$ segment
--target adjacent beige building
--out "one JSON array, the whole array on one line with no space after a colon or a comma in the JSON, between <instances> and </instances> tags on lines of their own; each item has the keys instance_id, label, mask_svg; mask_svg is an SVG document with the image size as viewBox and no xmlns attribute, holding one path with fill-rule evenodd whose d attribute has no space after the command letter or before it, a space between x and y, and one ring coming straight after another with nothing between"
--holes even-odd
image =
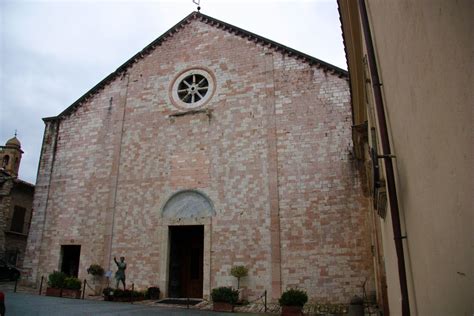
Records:
<instances>
[{"instance_id":1,"label":"adjacent beige building","mask_svg":"<svg viewBox=\"0 0 474 316\"><path fill-rule=\"evenodd\" d=\"M473 207L473 100L474 7L472 1L361 1L339 0L339 4L350 77L353 113L353 135L357 158L366 165L372 199L373 237L376 253L374 264L376 272L378 300L386 315L470 315L474 314Z\"/></svg>"}]
</instances>

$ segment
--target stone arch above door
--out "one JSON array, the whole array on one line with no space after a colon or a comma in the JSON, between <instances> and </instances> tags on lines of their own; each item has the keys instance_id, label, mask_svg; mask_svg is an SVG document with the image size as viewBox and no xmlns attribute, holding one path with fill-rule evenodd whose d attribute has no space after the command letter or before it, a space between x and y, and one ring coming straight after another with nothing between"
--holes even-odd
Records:
<instances>
[{"instance_id":1,"label":"stone arch above door","mask_svg":"<svg viewBox=\"0 0 474 316\"><path fill-rule=\"evenodd\" d=\"M172 195L164 205L162 213L163 218L177 219L180 218L195 218L212 217L215 213L214 207L211 201L207 196L200 192L195 190L183 190L185 191L180 191Z\"/></svg>"}]
</instances>

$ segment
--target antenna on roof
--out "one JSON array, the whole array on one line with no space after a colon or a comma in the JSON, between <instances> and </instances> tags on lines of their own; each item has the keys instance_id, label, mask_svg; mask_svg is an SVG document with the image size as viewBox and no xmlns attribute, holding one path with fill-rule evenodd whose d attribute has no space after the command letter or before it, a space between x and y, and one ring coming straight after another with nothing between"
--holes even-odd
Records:
<instances>
[{"instance_id":1,"label":"antenna on roof","mask_svg":"<svg viewBox=\"0 0 474 316\"><path fill-rule=\"evenodd\" d=\"M14 135L16 138L17 134L17 129L15 129Z\"/></svg>"},{"instance_id":2,"label":"antenna on roof","mask_svg":"<svg viewBox=\"0 0 474 316\"><path fill-rule=\"evenodd\" d=\"M194 4L198 5L197 9L198 11L199 13L201 8L200 5L200 0L192 0Z\"/></svg>"}]
</instances>

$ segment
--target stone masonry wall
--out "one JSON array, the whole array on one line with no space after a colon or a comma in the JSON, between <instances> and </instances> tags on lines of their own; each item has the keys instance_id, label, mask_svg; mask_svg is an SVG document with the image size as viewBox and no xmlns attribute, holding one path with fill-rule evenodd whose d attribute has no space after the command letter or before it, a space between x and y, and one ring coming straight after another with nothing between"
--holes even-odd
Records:
<instances>
[{"instance_id":1,"label":"stone masonry wall","mask_svg":"<svg viewBox=\"0 0 474 316\"><path fill-rule=\"evenodd\" d=\"M278 168L281 230L282 258L289 258L282 261L282 278L284 286L308 289L309 296L318 300L343 303L355 295L362 295L361 288L365 280L372 281L372 255L370 251L370 242L367 200L363 197L361 183L355 163L351 159L350 153L352 146L350 96L345 80L316 69L311 69L303 63L291 58L277 58L275 62L275 82L277 93L276 103L278 126Z\"/></svg>"},{"instance_id":2,"label":"stone masonry wall","mask_svg":"<svg viewBox=\"0 0 474 316\"><path fill-rule=\"evenodd\" d=\"M46 219L47 207L50 179L55 153L55 148L57 129L57 125L55 122L47 121L43 138L43 142L41 151L39 167L33 202L33 206L31 222L23 266L25 274L25 281L36 284L42 276L37 271L43 267L40 264L40 254L42 243L43 232ZM47 245L47 247L52 247L52 245Z\"/></svg>"},{"instance_id":3,"label":"stone masonry wall","mask_svg":"<svg viewBox=\"0 0 474 316\"><path fill-rule=\"evenodd\" d=\"M39 226L35 228L29 244L32 269L39 263L38 273L46 274L58 268L61 244L81 244L80 277L86 277L86 267L96 262L114 270L112 257L124 255L128 263L127 279L140 289L165 280L160 271L165 271L167 223L161 216L162 207L172 195L181 190L196 189L209 197L217 214L205 222L209 229L206 233L208 280L204 281L204 295L208 294L210 289L222 285L236 285L229 272L232 265L241 264L249 266L249 276L241 281L252 299L267 289L275 299L288 286L305 288L312 298L347 302L371 271L370 242L365 230L365 207L358 177L348 158L351 125L348 86L346 80L249 40L194 19L152 52L138 61L122 76L118 77L69 116L60 119L55 157L48 191L46 186L52 153L44 146L36 196L34 225L45 223L42 239ZM216 92L206 106L212 112L172 116L180 111L171 104L169 90L175 76L182 71L194 67L203 67L215 76Z\"/></svg>"}]
</instances>

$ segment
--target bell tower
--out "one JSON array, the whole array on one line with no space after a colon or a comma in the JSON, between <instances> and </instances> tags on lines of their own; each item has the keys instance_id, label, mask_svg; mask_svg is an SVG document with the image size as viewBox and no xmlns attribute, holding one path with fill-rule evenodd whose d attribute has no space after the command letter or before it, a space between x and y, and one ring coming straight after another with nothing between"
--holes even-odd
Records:
<instances>
[{"instance_id":1,"label":"bell tower","mask_svg":"<svg viewBox=\"0 0 474 316\"><path fill-rule=\"evenodd\" d=\"M9 139L4 146L0 146L0 169L7 172L14 177L18 177L19 168L21 159L23 152L21 149L21 142L17 139L15 134L14 138Z\"/></svg>"}]
</instances>

